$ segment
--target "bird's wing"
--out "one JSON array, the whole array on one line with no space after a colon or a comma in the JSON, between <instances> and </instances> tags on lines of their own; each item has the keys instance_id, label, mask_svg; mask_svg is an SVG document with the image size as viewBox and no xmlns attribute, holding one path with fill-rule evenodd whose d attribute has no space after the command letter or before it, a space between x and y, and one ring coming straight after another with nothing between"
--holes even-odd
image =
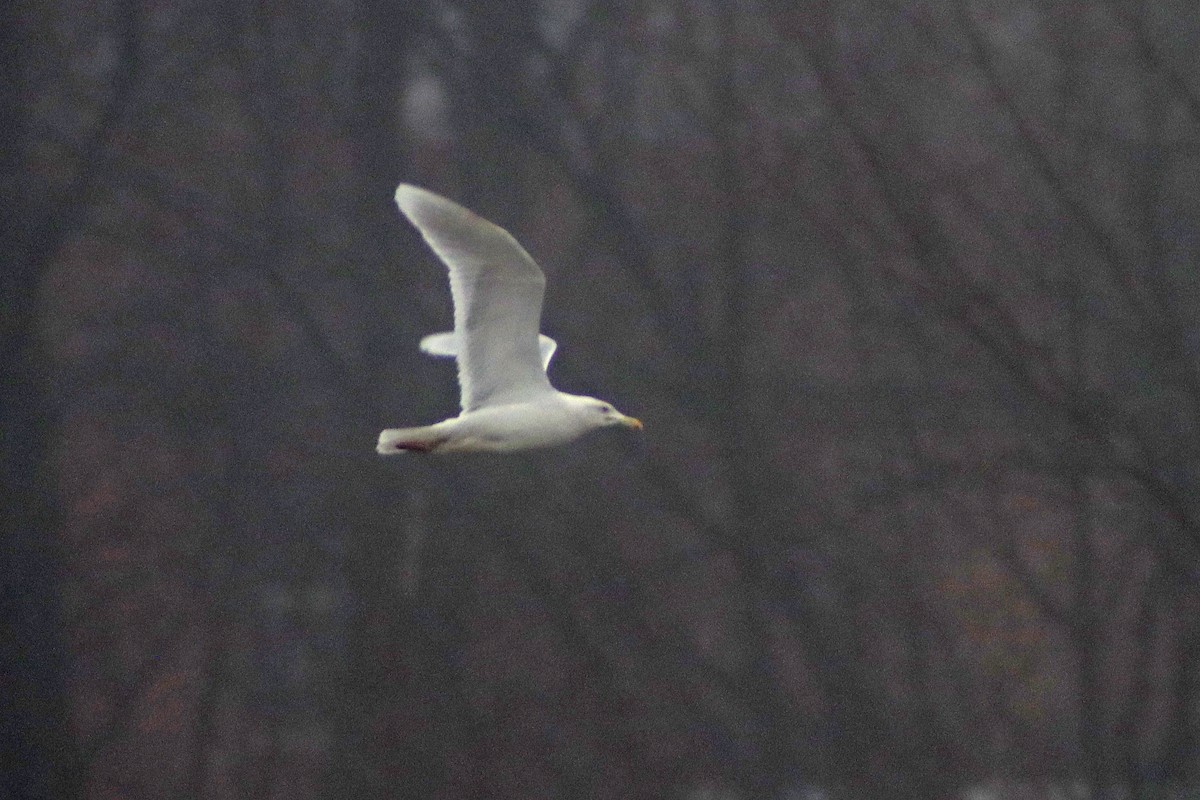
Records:
<instances>
[{"instance_id":1,"label":"bird's wing","mask_svg":"<svg viewBox=\"0 0 1200 800\"><path fill-rule=\"evenodd\" d=\"M421 351L431 356L452 358L457 357L459 349L455 333L450 331L426 335L421 339L419 345ZM557 342L544 334L539 334L538 341L543 372L547 370L550 362L557 348Z\"/></svg>"},{"instance_id":2,"label":"bird's wing","mask_svg":"<svg viewBox=\"0 0 1200 800\"><path fill-rule=\"evenodd\" d=\"M552 392L539 355L538 334L545 279L538 265L508 232L454 202L414 186L401 183L396 192L397 204L448 268L454 306L455 348L463 411L523 401Z\"/></svg>"}]
</instances>

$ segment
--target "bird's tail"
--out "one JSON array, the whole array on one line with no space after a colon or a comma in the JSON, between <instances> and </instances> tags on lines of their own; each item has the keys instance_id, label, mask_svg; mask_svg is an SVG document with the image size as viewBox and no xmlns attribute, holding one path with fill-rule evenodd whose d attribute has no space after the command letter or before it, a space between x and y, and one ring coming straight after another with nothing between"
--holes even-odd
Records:
<instances>
[{"instance_id":1,"label":"bird's tail","mask_svg":"<svg viewBox=\"0 0 1200 800\"><path fill-rule=\"evenodd\" d=\"M393 455L410 451L427 453L437 450L447 439L445 432L440 430L436 424L429 426L383 430L380 434L377 446L377 452L381 455Z\"/></svg>"}]
</instances>

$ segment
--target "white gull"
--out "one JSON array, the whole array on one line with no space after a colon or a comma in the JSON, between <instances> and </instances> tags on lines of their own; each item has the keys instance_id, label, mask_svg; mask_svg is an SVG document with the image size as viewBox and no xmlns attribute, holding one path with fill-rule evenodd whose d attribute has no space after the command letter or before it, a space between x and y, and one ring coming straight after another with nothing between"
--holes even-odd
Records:
<instances>
[{"instance_id":1,"label":"white gull","mask_svg":"<svg viewBox=\"0 0 1200 800\"><path fill-rule=\"evenodd\" d=\"M395 195L398 206L448 268L454 311L454 331L426 336L419 345L429 355L456 357L461 395L461 414L429 426L382 430L376 452L387 455L410 451L440 453L474 451L505 452L565 444L597 428L620 426L641 430L643 423L616 410L610 403L591 397L562 393L552 387L545 373L557 343L538 332L546 278L534 260L507 231L444 197L408 184L400 184Z\"/></svg>"}]
</instances>

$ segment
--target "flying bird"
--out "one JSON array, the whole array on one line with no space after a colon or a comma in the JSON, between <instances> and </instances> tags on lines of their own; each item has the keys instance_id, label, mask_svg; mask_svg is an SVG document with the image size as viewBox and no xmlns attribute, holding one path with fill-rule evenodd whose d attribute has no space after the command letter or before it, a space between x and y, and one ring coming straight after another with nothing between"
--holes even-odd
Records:
<instances>
[{"instance_id":1,"label":"flying bird","mask_svg":"<svg viewBox=\"0 0 1200 800\"><path fill-rule=\"evenodd\" d=\"M643 423L599 399L555 391L545 371L558 345L538 332L546 278L534 260L507 231L444 197L409 184L401 184L394 195L400 209L447 267L454 308L454 331L427 335L419 345L426 354L456 358L461 402L461 414L429 426L382 430L376 451L384 456L406 452L507 452L566 444L595 429L616 426L641 430Z\"/></svg>"}]
</instances>

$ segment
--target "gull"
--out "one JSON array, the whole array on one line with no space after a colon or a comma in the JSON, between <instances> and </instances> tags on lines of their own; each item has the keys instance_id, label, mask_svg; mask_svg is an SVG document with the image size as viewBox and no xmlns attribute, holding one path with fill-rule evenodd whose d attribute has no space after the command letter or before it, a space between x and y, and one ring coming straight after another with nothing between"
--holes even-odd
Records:
<instances>
[{"instance_id":1,"label":"gull","mask_svg":"<svg viewBox=\"0 0 1200 800\"><path fill-rule=\"evenodd\" d=\"M428 335L420 341L420 349L430 355L456 358L461 406L461 414L429 426L382 430L376 449L382 456L401 453L506 452L561 445L596 429L617 426L641 430L642 422L615 409L613 405L599 399L556 391L550 383L545 371L558 345L538 332L546 278L534 260L507 231L446 198L412 185L400 184L394 197L401 211L421 233L425 241L447 267L454 308L454 331Z\"/></svg>"}]
</instances>

